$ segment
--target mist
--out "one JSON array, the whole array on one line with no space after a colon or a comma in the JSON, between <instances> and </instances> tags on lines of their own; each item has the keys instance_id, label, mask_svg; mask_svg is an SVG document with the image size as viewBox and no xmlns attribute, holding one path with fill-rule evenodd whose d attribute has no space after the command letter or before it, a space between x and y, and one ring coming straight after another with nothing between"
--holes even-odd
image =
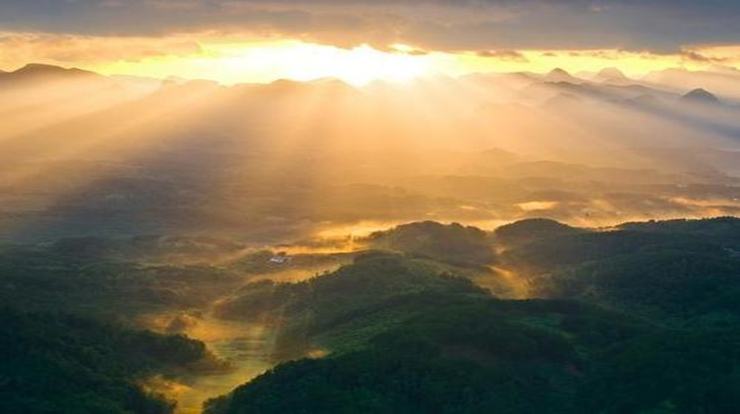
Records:
<instances>
[{"instance_id":1,"label":"mist","mask_svg":"<svg viewBox=\"0 0 740 414\"><path fill-rule=\"evenodd\" d=\"M521 73L468 75L461 78L428 77L405 83L374 82L358 88L330 78L311 82L278 81L271 84L239 84L228 87L205 81L143 82L39 65L0 75L0 81L13 86L3 90L0 108L5 117L0 140L3 238L37 240L86 233L129 235L146 228L148 233L221 234L261 242L291 241L364 221L401 222L422 219L476 223L495 223L542 215L575 224L604 226L643 218L702 217L737 213L737 160L740 129L737 104L728 89L692 93L676 88L676 70L639 79L583 79L559 70L546 74ZM706 74L687 72L685 85ZM723 79L738 80L734 74L722 74Z\"/></svg>"},{"instance_id":2,"label":"mist","mask_svg":"<svg viewBox=\"0 0 740 414\"><path fill-rule=\"evenodd\" d=\"M170 346L197 350L186 363L136 373L136 386L186 414L217 409L228 395L282 362L305 358L312 360L355 352L378 330L394 329L422 315L434 315L437 299L448 305L464 300L519 300L563 297L572 286L557 284L582 268L562 269L559 260L580 259L582 243L597 255L615 248L598 237L632 237L626 222L730 216L740 214L740 104L733 87L740 77L734 73L666 71L632 79L610 69L595 75L574 75L558 69L548 73L483 73L459 77L427 76L401 83L378 81L359 87L334 79L225 86L211 81L137 79L31 64L15 72L0 74L0 262L8 272L4 293L10 303L32 311L75 312L145 330ZM676 246L654 234L615 245L633 255ZM724 258L735 250L701 245L698 251ZM164 346L153 354L160 359L169 353Z\"/></svg>"}]
</instances>

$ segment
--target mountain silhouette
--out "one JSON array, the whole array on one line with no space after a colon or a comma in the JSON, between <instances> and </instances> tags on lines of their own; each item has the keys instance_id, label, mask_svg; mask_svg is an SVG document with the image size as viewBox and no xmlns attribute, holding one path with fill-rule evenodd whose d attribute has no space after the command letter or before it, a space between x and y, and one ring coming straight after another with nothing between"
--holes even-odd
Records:
<instances>
[{"instance_id":1,"label":"mountain silhouette","mask_svg":"<svg viewBox=\"0 0 740 414\"><path fill-rule=\"evenodd\" d=\"M103 82L112 82L109 78L90 71L74 68L63 68L58 66L43 64L31 63L15 71L0 73L0 83L25 84L52 81L81 80Z\"/></svg>"},{"instance_id":2,"label":"mountain silhouette","mask_svg":"<svg viewBox=\"0 0 740 414\"><path fill-rule=\"evenodd\" d=\"M8 74L16 76L82 76L101 77L101 75L93 72L75 68L65 68L53 65L34 63L30 63L13 72L7 73Z\"/></svg>"},{"instance_id":3,"label":"mountain silhouette","mask_svg":"<svg viewBox=\"0 0 740 414\"><path fill-rule=\"evenodd\" d=\"M561 68L555 68L545 75L544 80L550 82L564 82L577 83L581 82L580 80Z\"/></svg>"},{"instance_id":4,"label":"mountain silhouette","mask_svg":"<svg viewBox=\"0 0 740 414\"><path fill-rule=\"evenodd\" d=\"M697 88L687 93L680 98L681 102L693 104L721 104L720 100L713 94L701 88Z\"/></svg>"},{"instance_id":5,"label":"mountain silhouette","mask_svg":"<svg viewBox=\"0 0 740 414\"><path fill-rule=\"evenodd\" d=\"M558 82L579 83L583 83L583 81L577 78L569 73L565 70L560 68L555 68L542 78L547 82L552 82L556 83Z\"/></svg>"},{"instance_id":6,"label":"mountain silhouette","mask_svg":"<svg viewBox=\"0 0 740 414\"><path fill-rule=\"evenodd\" d=\"M595 75L594 80L602 83L621 83L630 82L630 79L620 70L616 68L604 68Z\"/></svg>"}]
</instances>

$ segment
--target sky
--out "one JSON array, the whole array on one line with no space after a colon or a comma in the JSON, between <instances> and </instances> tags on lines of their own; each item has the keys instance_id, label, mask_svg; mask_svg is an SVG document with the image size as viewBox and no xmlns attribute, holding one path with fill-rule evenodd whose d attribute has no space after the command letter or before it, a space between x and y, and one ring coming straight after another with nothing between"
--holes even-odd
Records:
<instances>
[{"instance_id":1,"label":"sky","mask_svg":"<svg viewBox=\"0 0 740 414\"><path fill-rule=\"evenodd\" d=\"M605 67L618 67L632 76L676 66L691 69L740 68L740 1L734 0L405 0L71 0L0 0L0 70L13 70L31 61L93 70L107 74L214 79L224 83L267 82L284 77L301 80L334 76L359 84L378 79L403 80L427 74L460 75L473 72L547 71L558 66L570 71L595 71Z\"/></svg>"}]
</instances>

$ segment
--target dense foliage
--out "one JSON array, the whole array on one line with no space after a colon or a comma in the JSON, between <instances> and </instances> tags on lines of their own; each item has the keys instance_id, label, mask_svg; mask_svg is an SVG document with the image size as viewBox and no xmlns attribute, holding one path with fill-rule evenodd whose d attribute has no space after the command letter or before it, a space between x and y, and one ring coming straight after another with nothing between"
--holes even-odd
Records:
<instances>
[{"instance_id":1,"label":"dense foliage","mask_svg":"<svg viewBox=\"0 0 740 414\"><path fill-rule=\"evenodd\" d=\"M740 333L736 330L695 330L670 330L640 337L621 346L613 348L599 360L590 379L579 392L579 402L585 412L616 413L735 413L740 405L740 396L737 391L740 387Z\"/></svg>"},{"instance_id":2,"label":"dense foliage","mask_svg":"<svg viewBox=\"0 0 740 414\"><path fill-rule=\"evenodd\" d=\"M740 385L740 317L740 262L735 249L740 222L731 218L704 221L631 224L609 231L586 231L547 221L531 221L496 232L495 242L507 244L501 263L527 277L532 293L546 299L519 301L494 299L472 294L456 295L434 289L402 291L390 296L347 276L352 267L311 282L326 289L304 297L304 306L321 308L324 300L333 304L328 309L347 308L346 294L360 298L347 312L323 326L315 324L306 335L332 352L327 357L286 363L208 404L208 414L312 412L351 413L395 413L418 412L472 413L485 412L535 413L734 413L740 404L736 395ZM366 268L366 275L382 284L399 282L394 276L416 268L407 266ZM415 259L396 255L396 266Z\"/></svg>"},{"instance_id":3,"label":"dense foliage","mask_svg":"<svg viewBox=\"0 0 740 414\"><path fill-rule=\"evenodd\" d=\"M234 391L231 395L211 402L207 413L362 412L374 413L439 412L538 412L569 413L575 409L574 391L582 384L587 367L588 349L610 342L624 340L644 332L648 327L638 321L624 321L621 316L576 303L536 301L519 302L476 299L436 308L378 336L366 348L323 360L303 360L285 364Z\"/></svg>"},{"instance_id":4,"label":"dense foliage","mask_svg":"<svg viewBox=\"0 0 740 414\"><path fill-rule=\"evenodd\" d=\"M722 255L667 250L622 256L583 264L554 274L536 282L540 295L567 298L578 298L652 317L670 318L679 322L691 322L703 325L711 323L740 323L737 300L740 296L740 260Z\"/></svg>"},{"instance_id":5,"label":"dense foliage","mask_svg":"<svg viewBox=\"0 0 740 414\"><path fill-rule=\"evenodd\" d=\"M125 413L159 413L172 411L173 404L137 386L149 375L174 375L211 359L203 344L181 336L165 336L60 314L64 312L91 313L98 317L127 317L156 310L213 309L217 318L255 322L276 332L271 358L282 364L227 394L207 403L208 414L257 413L627 413L736 413L740 366L740 219L722 218L709 220L630 223L611 229L577 229L549 220L529 220L505 226L491 234L473 228L427 222L405 225L372 235L367 242L379 250L351 254L291 256L289 262L273 262L274 251L247 252L222 266L144 263L153 258L130 246L159 245L161 257L193 248L193 239L159 238L97 243L95 239L71 239L44 246L9 246L0 251L0 298L9 306L36 312L0 311L0 412ZM534 299L514 300L494 296L478 285L483 277L493 277L498 284L515 277ZM304 281L287 283L263 279L287 269L313 269L320 265L342 266ZM197 243L218 244L201 238Z\"/></svg>"},{"instance_id":6,"label":"dense foliage","mask_svg":"<svg viewBox=\"0 0 740 414\"><path fill-rule=\"evenodd\" d=\"M210 358L203 343L178 335L165 336L143 331L135 331L78 317L50 314L29 314L8 310L0 310L0 413L66 413L70 414L121 413L159 414L172 412L173 403L143 390L137 383L147 376L177 371Z\"/></svg>"},{"instance_id":7,"label":"dense foliage","mask_svg":"<svg viewBox=\"0 0 740 414\"><path fill-rule=\"evenodd\" d=\"M231 299L219 303L216 309L218 315L228 318L267 319L283 325L280 345L285 347L280 351L289 354L305 352L309 346L307 335L350 321L372 309L383 306L387 302L397 298L420 294L469 295L478 296L486 294L484 290L476 286L468 279L456 277L425 262L407 258L401 254L378 252L369 252L356 258L352 264L344 266L334 272L299 283L278 283L270 281L262 281L249 284L236 293Z\"/></svg>"},{"instance_id":8,"label":"dense foliage","mask_svg":"<svg viewBox=\"0 0 740 414\"><path fill-rule=\"evenodd\" d=\"M49 246L9 246L0 248L0 302L7 306L27 310L55 311L60 310L88 313L103 314L107 317L130 317L155 308L185 308L201 305L232 289L239 280L229 270L203 265L150 264L134 261L102 258L93 253L96 249L86 241L67 241Z\"/></svg>"},{"instance_id":9,"label":"dense foliage","mask_svg":"<svg viewBox=\"0 0 740 414\"><path fill-rule=\"evenodd\" d=\"M373 233L368 238L370 245L379 248L385 248L430 257L436 260L447 261L455 263L488 264L495 261L495 255L486 233L474 227L468 227L455 223L445 225L430 221L426 221L397 226L391 230Z\"/></svg>"},{"instance_id":10,"label":"dense foliage","mask_svg":"<svg viewBox=\"0 0 740 414\"><path fill-rule=\"evenodd\" d=\"M552 220L546 219L527 219L498 227L495 231L495 235L497 242L505 246L519 246L531 242L544 239L581 233L584 231Z\"/></svg>"}]
</instances>

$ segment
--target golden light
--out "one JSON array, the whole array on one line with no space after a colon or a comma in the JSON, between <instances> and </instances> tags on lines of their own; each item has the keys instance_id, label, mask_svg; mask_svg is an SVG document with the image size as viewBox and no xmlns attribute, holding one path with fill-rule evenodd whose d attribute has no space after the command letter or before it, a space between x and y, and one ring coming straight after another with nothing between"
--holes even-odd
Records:
<instances>
[{"instance_id":1,"label":"golden light","mask_svg":"<svg viewBox=\"0 0 740 414\"><path fill-rule=\"evenodd\" d=\"M411 80L429 73L430 63L428 57L381 51L365 45L349 49L290 40L253 43L201 43L201 53L191 56L162 56L133 61L120 61L113 63L105 63L93 69L106 74L125 74L165 78L169 76L188 78L207 78L226 84L249 82L269 82L279 79L306 81L323 78L336 78L357 86L377 80L400 82Z\"/></svg>"},{"instance_id":2,"label":"golden light","mask_svg":"<svg viewBox=\"0 0 740 414\"><path fill-rule=\"evenodd\" d=\"M345 48L293 38L258 38L248 35L215 33L175 34L162 37L137 37L68 35L61 38L54 34L36 33L9 34L0 30L0 36L6 39L0 58L0 70L12 71L30 62L35 62L86 69L107 75L129 75L164 79L172 76L187 79L209 79L228 85L239 83L268 83L280 79L304 81L320 78L337 78L359 87L375 80L402 82L433 74L457 77L476 72L516 72L523 71L545 73L558 66L575 74L582 71L596 72L606 67L617 67L629 76L640 77L652 71L681 67L692 70L707 70L718 63L734 69L740 66L738 46L696 45L679 53L665 54L614 49L570 50L425 50L420 45L392 44L380 49L367 45Z\"/></svg>"},{"instance_id":3,"label":"golden light","mask_svg":"<svg viewBox=\"0 0 740 414\"><path fill-rule=\"evenodd\" d=\"M639 52L627 52L618 50L562 51L521 50L518 59L485 56L472 52L439 52L420 53L412 46L399 44L393 45L386 51L363 45L348 49L296 40L240 41L226 41L205 37L198 41L199 51L185 55L164 55L128 60L94 62L83 67L108 75L120 74L164 78L174 76L189 79L211 79L227 85L239 83L268 83L280 79L307 81L324 78L336 78L356 86L361 86L376 80L403 82L434 74L459 76L475 72L512 72L523 71L546 72L557 66L575 72L581 70L596 71L616 64L628 74L640 76L652 70L659 70L683 65L699 70L703 65L699 62L685 62L680 55L657 56Z\"/></svg>"}]
</instances>

